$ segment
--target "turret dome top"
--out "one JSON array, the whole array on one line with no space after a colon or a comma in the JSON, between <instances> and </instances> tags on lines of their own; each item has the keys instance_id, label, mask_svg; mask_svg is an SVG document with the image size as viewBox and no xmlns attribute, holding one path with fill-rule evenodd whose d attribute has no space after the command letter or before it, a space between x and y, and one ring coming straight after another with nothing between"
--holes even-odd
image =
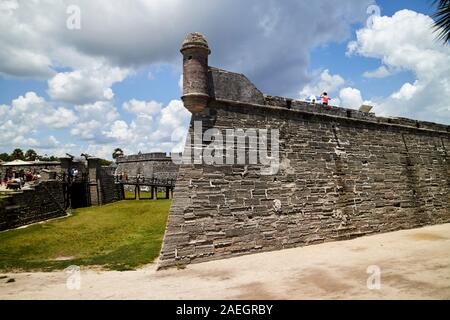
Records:
<instances>
[{"instance_id":1,"label":"turret dome top","mask_svg":"<svg viewBox=\"0 0 450 320\"><path fill-rule=\"evenodd\" d=\"M207 49L210 54L210 51L207 40L203 34L196 32L195 32L187 35L187 36L183 42L181 50L182 51L189 48L202 48Z\"/></svg>"}]
</instances>

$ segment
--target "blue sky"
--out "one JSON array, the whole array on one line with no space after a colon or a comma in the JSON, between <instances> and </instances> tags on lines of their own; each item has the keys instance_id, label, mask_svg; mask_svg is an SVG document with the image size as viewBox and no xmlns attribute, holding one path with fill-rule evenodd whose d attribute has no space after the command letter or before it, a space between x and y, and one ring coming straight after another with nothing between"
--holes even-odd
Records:
<instances>
[{"instance_id":1,"label":"blue sky","mask_svg":"<svg viewBox=\"0 0 450 320\"><path fill-rule=\"evenodd\" d=\"M399 87L404 83L410 81L414 81L414 76L413 72L406 70L395 75L389 78L389 82L384 79L373 79L369 80L363 77L363 73L369 69L376 69L380 64L379 59L374 59L356 56L349 58L345 55L348 41L343 41L338 43L331 43L315 48L311 51L311 57L310 70L321 69L329 69L331 73L336 73L351 81L363 92L369 97L388 95L395 87ZM401 9L408 9L428 15L432 15L434 11L430 1L422 0L386 0L375 2L380 8L382 15L391 16ZM364 23L357 23L352 25L352 32L351 39L355 40L355 31L364 26Z\"/></svg>"},{"instance_id":2,"label":"blue sky","mask_svg":"<svg viewBox=\"0 0 450 320\"><path fill-rule=\"evenodd\" d=\"M215 1L143 0L109 2L105 0L55 0L53 4L15 0L0 0L0 28L8 31L0 36L0 152L10 152L16 147L36 149L42 154L87 153L109 158L115 147L122 147L126 153L180 150L190 117L180 101L181 56L178 51L184 36L189 32L200 31L207 36L212 51L210 65L246 74L265 93L303 99L310 95L328 91L334 104L354 108L363 103L373 104L378 115L403 117L450 124L450 49L437 42L430 30L432 8L427 0L360 0L276 1L271 0L255 1L219 0ZM67 28L68 19L78 19L69 8L74 3L79 10L80 28ZM367 24L367 7L377 5L380 14L374 14L372 24Z\"/></svg>"}]
</instances>

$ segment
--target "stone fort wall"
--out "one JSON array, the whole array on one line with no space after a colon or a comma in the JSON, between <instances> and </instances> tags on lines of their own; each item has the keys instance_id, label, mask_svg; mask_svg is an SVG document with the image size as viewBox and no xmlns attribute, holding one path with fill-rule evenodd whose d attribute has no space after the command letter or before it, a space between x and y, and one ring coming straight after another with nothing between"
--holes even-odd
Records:
<instances>
[{"instance_id":1,"label":"stone fort wall","mask_svg":"<svg viewBox=\"0 0 450 320\"><path fill-rule=\"evenodd\" d=\"M283 249L329 241L347 239L370 234L450 222L450 126L399 118L384 118L351 109L313 105L284 98L264 96L242 75L225 72L208 67L209 100L202 108L200 100L191 98L191 89L184 105L193 112L190 133L192 137L194 121L201 121L206 128L216 128L222 132L228 129L260 129L275 128L280 130L280 169L275 175L260 175L262 165L227 165L183 164L180 168L160 257L160 268L265 251Z\"/></svg>"},{"instance_id":2,"label":"stone fort wall","mask_svg":"<svg viewBox=\"0 0 450 320\"><path fill-rule=\"evenodd\" d=\"M88 159L87 164L80 162L73 162L63 157L62 164L59 169L60 174L67 174L69 169L74 167L78 168L80 173L77 178L69 184L66 179L61 177L57 180L42 180L30 187L24 188L17 192L0 195L0 231L15 228L37 222L66 215L69 197L72 208L86 207L92 205L103 205L124 199L124 193L123 186L115 181L114 172L115 168L111 167L101 167L96 158L92 158Z\"/></svg>"},{"instance_id":3,"label":"stone fort wall","mask_svg":"<svg viewBox=\"0 0 450 320\"><path fill-rule=\"evenodd\" d=\"M43 181L38 184L32 189L25 189L17 193L14 193L7 197L0 198L0 231L15 228L37 222L63 216L65 215L63 186L61 182L56 180L52 181Z\"/></svg>"},{"instance_id":4,"label":"stone fort wall","mask_svg":"<svg viewBox=\"0 0 450 320\"><path fill-rule=\"evenodd\" d=\"M149 178L155 178L163 180L169 179L176 180L178 171L178 166L172 161L171 157L166 155L166 153L148 153L146 154L130 155L117 158L117 167L115 173L117 175L126 174L130 177L140 175Z\"/></svg>"},{"instance_id":5,"label":"stone fort wall","mask_svg":"<svg viewBox=\"0 0 450 320\"><path fill-rule=\"evenodd\" d=\"M123 186L121 184L117 183L114 174L116 169L112 167L99 167L97 173L99 185L100 201L102 205L111 203L119 201L125 199Z\"/></svg>"}]
</instances>

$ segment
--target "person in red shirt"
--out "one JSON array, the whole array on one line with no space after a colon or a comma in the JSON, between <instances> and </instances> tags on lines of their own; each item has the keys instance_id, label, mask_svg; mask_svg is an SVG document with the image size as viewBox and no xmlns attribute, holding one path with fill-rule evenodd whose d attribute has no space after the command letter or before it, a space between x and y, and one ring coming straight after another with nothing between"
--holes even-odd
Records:
<instances>
[{"instance_id":1,"label":"person in red shirt","mask_svg":"<svg viewBox=\"0 0 450 320\"><path fill-rule=\"evenodd\" d=\"M33 175L31 171L32 170L28 170L25 174L25 181L27 182L31 182L33 179Z\"/></svg>"},{"instance_id":2,"label":"person in red shirt","mask_svg":"<svg viewBox=\"0 0 450 320\"><path fill-rule=\"evenodd\" d=\"M327 92L324 92L321 96L322 104L324 105L328 105L330 100L332 100L328 97Z\"/></svg>"}]
</instances>

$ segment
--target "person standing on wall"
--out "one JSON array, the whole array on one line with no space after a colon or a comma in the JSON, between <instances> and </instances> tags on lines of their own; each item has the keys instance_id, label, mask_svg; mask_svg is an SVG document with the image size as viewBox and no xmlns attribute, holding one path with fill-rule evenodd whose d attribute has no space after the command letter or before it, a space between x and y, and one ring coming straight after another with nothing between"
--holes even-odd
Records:
<instances>
[{"instance_id":1,"label":"person standing on wall","mask_svg":"<svg viewBox=\"0 0 450 320\"><path fill-rule=\"evenodd\" d=\"M321 98L322 102L322 104L328 106L329 102L331 99L328 97L327 92L323 92L323 93L320 98Z\"/></svg>"}]
</instances>

